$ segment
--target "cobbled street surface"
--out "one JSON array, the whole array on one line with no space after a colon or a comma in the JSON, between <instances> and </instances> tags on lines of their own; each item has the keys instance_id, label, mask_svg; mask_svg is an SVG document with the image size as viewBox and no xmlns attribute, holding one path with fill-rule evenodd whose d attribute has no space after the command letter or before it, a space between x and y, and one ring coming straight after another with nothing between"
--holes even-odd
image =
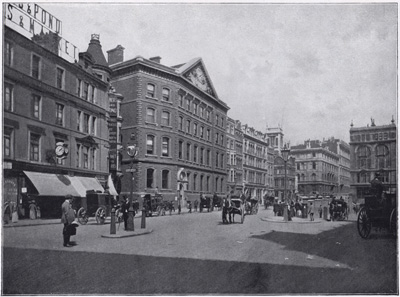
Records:
<instances>
[{"instance_id":1,"label":"cobbled street surface","mask_svg":"<svg viewBox=\"0 0 400 297\"><path fill-rule=\"evenodd\" d=\"M105 238L101 236L110 232L109 220L105 225L97 225L92 217L87 225L78 227L77 234L71 238L78 245L68 248L62 246L62 227L61 223L42 225L3 227L2 234L3 249L2 254L2 294L120 294L125 295L146 294L311 294L398 293L398 274L397 241L385 231L373 232L370 239L364 240L358 236L354 213L349 221L339 222L324 221L317 218L315 222L277 222L270 210L260 209L257 215L247 215L242 225L239 216L235 216L236 224L222 224L220 211L188 214L186 210L180 215L154 217L146 219L146 226L152 233L124 238ZM140 216L135 221L135 228L140 230Z\"/></svg>"}]
</instances>

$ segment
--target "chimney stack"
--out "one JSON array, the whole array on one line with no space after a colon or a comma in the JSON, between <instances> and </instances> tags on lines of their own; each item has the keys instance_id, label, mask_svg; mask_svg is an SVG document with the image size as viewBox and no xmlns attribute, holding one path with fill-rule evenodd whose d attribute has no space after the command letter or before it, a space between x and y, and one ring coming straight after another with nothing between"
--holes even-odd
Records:
<instances>
[{"instance_id":1,"label":"chimney stack","mask_svg":"<svg viewBox=\"0 0 400 297\"><path fill-rule=\"evenodd\" d=\"M117 47L108 51L107 50L108 56L108 61L109 65L115 64L121 62L123 62L124 58L124 50L125 48L120 45L117 46Z\"/></svg>"},{"instance_id":2,"label":"chimney stack","mask_svg":"<svg viewBox=\"0 0 400 297\"><path fill-rule=\"evenodd\" d=\"M157 57L151 57L149 60L160 64L161 60L161 57L159 56L155 56Z\"/></svg>"}]
</instances>

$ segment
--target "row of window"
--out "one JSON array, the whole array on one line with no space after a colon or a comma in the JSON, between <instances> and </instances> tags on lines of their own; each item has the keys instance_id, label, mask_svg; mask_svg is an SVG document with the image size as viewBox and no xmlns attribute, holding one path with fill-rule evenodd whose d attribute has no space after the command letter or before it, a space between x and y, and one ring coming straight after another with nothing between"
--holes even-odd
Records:
<instances>
[{"instance_id":1,"label":"row of window","mask_svg":"<svg viewBox=\"0 0 400 297\"><path fill-rule=\"evenodd\" d=\"M157 111L155 108L151 108L151 107L146 109L146 123L156 124L157 123L156 119ZM171 115L169 111L162 111L161 116L161 125L167 126L171 126Z\"/></svg>"},{"instance_id":2,"label":"row of window","mask_svg":"<svg viewBox=\"0 0 400 297\"><path fill-rule=\"evenodd\" d=\"M156 87L154 84L148 83L147 86L146 97L152 98L156 98ZM164 87L163 89L162 87L162 100L169 102L170 102L171 98L171 93L170 89Z\"/></svg>"},{"instance_id":3,"label":"row of window","mask_svg":"<svg viewBox=\"0 0 400 297\"><path fill-rule=\"evenodd\" d=\"M95 148L86 146L78 143L76 147L76 167L81 168L87 169L96 170L97 156L97 149ZM33 132L29 132L28 137L28 157L29 161L38 162L42 162L41 157L41 151L42 135ZM14 133L13 128L5 127L3 137L3 149L4 157L12 158L14 154ZM65 165L65 159L56 158L52 161L56 161L60 165ZM65 142L61 139L55 139L55 143ZM50 162L50 159L46 159L45 161Z\"/></svg>"},{"instance_id":4,"label":"row of window","mask_svg":"<svg viewBox=\"0 0 400 297\"><path fill-rule=\"evenodd\" d=\"M187 179L186 190L191 191L204 191L211 192L211 176L195 173L186 173ZM155 188L159 186L156 180L156 169L152 168L146 168L146 188ZM171 175L169 170L163 169L161 172L161 189L171 189ZM220 177L215 177L214 190L217 192L224 192L224 178Z\"/></svg>"},{"instance_id":5,"label":"row of window","mask_svg":"<svg viewBox=\"0 0 400 297\"><path fill-rule=\"evenodd\" d=\"M178 144L178 159L184 160L196 163L202 165L211 166L211 149L206 149L197 145L193 145L188 142L185 147L183 140L180 140ZM217 151L215 155L215 167L221 169L225 168L225 164L224 160L225 156L224 154Z\"/></svg>"},{"instance_id":6,"label":"row of window","mask_svg":"<svg viewBox=\"0 0 400 297\"><path fill-rule=\"evenodd\" d=\"M95 86L92 85L85 81L80 80L82 79L77 78L77 84L76 95L81 98L92 103L96 103L96 94L97 90Z\"/></svg>"},{"instance_id":7,"label":"row of window","mask_svg":"<svg viewBox=\"0 0 400 297\"><path fill-rule=\"evenodd\" d=\"M198 123L192 123L190 119L185 120L182 116L179 116L178 121L178 129L192 135L196 137L199 137L208 141L211 141L211 130L202 126L199 127ZM219 136L218 132L216 135L216 143L218 143L218 138L221 137L220 139L223 144L223 135Z\"/></svg>"},{"instance_id":8,"label":"row of window","mask_svg":"<svg viewBox=\"0 0 400 297\"><path fill-rule=\"evenodd\" d=\"M386 168L391 166L391 163L389 150L387 146L382 144L383 145L378 145L375 149L375 168ZM372 168L372 155L371 150L369 147L365 146L360 146L362 147L359 147L356 153L356 164L357 168Z\"/></svg>"}]
</instances>

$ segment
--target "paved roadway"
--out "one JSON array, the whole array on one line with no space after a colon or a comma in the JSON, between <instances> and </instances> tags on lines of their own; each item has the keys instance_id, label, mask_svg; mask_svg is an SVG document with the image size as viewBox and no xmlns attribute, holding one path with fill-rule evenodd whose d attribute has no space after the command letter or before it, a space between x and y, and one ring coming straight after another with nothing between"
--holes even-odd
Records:
<instances>
[{"instance_id":1,"label":"paved roadway","mask_svg":"<svg viewBox=\"0 0 400 297\"><path fill-rule=\"evenodd\" d=\"M147 228L154 230L150 234L124 238L103 238L103 234L109 234L110 224L96 225L92 219L87 226L79 226L77 235L72 237L78 245L67 249L62 246L62 224L3 228L3 249L2 253L3 273L2 290L3 294L155 294L246 294L375 293L386 293L393 294L398 292L397 255L397 241L384 232L373 233L370 240L363 240L358 236L354 220L345 222L328 222L317 219L314 223L304 222L284 223L273 218L272 210L260 210L257 215L246 216L244 224L237 223L228 225L221 224L221 212L197 213L147 218ZM135 228L140 227L140 218L135 218Z\"/></svg>"}]
</instances>

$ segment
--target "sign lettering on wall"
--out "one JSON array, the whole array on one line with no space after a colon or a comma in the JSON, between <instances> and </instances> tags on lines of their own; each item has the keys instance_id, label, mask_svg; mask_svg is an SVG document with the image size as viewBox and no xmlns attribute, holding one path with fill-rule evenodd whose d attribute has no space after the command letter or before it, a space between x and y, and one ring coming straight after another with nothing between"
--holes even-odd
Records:
<instances>
[{"instance_id":1,"label":"sign lettering on wall","mask_svg":"<svg viewBox=\"0 0 400 297\"><path fill-rule=\"evenodd\" d=\"M73 62L78 59L79 49L73 44L61 37L62 31L62 22L57 18L36 4L30 3L8 3L5 12L5 24L23 35L29 38L42 32L45 33L52 32L58 34L60 38L59 43L59 56L71 62Z\"/></svg>"}]
</instances>

